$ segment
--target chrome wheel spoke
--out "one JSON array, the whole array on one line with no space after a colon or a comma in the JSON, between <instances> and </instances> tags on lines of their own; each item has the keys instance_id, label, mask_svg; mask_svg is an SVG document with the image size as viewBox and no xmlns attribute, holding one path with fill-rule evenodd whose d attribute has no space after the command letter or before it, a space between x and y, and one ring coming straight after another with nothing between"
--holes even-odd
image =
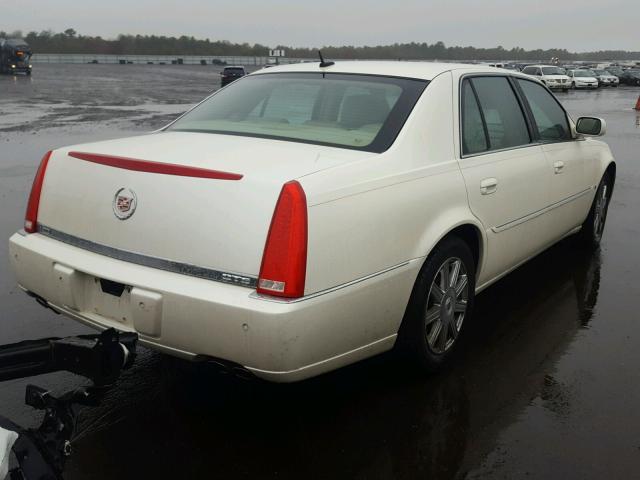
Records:
<instances>
[{"instance_id":1,"label":"chrome wheel spoke","mask_svg":"<svg viewBox=\"0 0 640 480\"><path fill-rule=\"evenodd\" d=\"M441 328L440 331L438 338L437 344L438 348L441 352L444 352L446 348L448 336L448 328Z\"/></svg>"},{"instance_id":2,"label":"chrome wheel spoke","mask_svg":"<svg viewBox=\"0 0 640 480\"><path fill-rule=\"evenodd\" d=\"M461 276L455 288L456 292L456 297L459 298L463 293L467 284L467 278L466 274Z\"/></svg>"},{"instance_id":3,"label":"chrome wheel spoke","mask_svg":"<svg viewBox=\"0 0 640 480\"><path fill-rule=\"evenodd\" d=\"M465 300L460 300L455 303L454 310L457 313L462 313L466 312L467 305L467 301Z\"/></svg>"},{"instance_id":4,"label":"chrome wheel spoke","mask_svg":"<svg viewBox=\"0 0 640 480\"><path fill-rule=\"evenodd\" d=\"M455 260L453 263L453 268L450 275L450 281L449 279L448 287L453 287L457 284L462 262L459 260Z\"/></svg>"},{"instance_id":5,"label":"chrome wheel spoke","mask_svg":"<svg viewBox=\"0 0 640 480\"><path fill-rule=\"evenodd\" d=\"M442 323L439 319L437 323L434 327L433 327L427 338L429 346L433 348L435 347L435 343L439 336L442 329Z\"/></svg>"},{"instance_id":6,"label":"chrome wheel spoke","mask_svg":"<svg viewBox=\"0 0 640 480\"><path fill-rule=\"evenodd\" d=\"M441 267L440 272L440 287L443 292L447 290L449 286L449 263L448 261Z\"/></svg>"},{"instance_id":7,"label":"chrome wheel spoke","mask_svg":"<svg viewBox=\"0 0 640 480\"><path fill-rule=\"evenodd\" d=\"M426 316L426 326L428 326L434 322L435 321L440 321L441 309L439 305L437 305L432 307L427 311Z\"/></svg>"},{"instance_id":8,"label":"chrome wheel spoke","mask_svg":"<svg viewBox=\"0 0 640 480\"><path fill-rule=\"evenodd\" d=\"M431 291L431 296L433 297L434 301L435 304L440 305L442 302L444 296L444 292L439 286L434 283L432 286Z\"/></svg>"},{"instance_id":9,"label":"chrome wheel spoke","mask_svg":"<svg viewBox=\"0 0 640 480\"><path fill-rule=\"evenodd\" d=\"M455 321L453 321L449 323L449 329L451 338L454 340L456 339L459 332Z\"/></svg>"}]
</instances>

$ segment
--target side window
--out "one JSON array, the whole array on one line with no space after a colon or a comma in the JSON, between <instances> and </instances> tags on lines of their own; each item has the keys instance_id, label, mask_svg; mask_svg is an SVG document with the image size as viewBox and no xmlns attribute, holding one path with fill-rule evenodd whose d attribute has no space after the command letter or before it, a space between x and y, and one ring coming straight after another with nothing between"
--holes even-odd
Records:
<instances>
[{"instance_id":1,"label":"side window","mask_svg":"<svg viewBox=\"0 0 640 480\"><path fill-rule=\"evenodd\" d=\"M488 147L483 122L479 107L474 93L468 80L464 80L462 87L462 140L463 154L473 154L488 150Z\"/></svg>"},{"instance_id":2,"label":"side window","mask_svg":"<svg viewBox=\"0 0 640 480\"><path fill-rule=\"evenodd\" d=\"M475 77L471 80L475 89L484 118L489 138L489 149L496 150L510 148L529 144L531 140L523 112L516 96L507 78L496 76L488 77Z\"/></svg>"},{"instance_id":3,"label":"side window","mask_svg":"<svg viewBox=\"0 0 640 480\"><path fill-rule=\"evenodd\" d=\"M541 140L546 141L554 141L569 140L571 136L566 114L559 104L548 91L541 86L526 80L518 79L518 83L522 89L531 109Z\"/></svg>"}]
</instances>

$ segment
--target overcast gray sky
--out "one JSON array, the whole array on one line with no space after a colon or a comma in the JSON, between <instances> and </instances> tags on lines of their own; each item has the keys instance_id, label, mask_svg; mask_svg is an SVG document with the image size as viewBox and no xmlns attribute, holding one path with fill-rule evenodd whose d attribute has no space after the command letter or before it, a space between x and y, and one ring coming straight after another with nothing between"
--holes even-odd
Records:
<instances>
[{"instance_id":1,"label":"overcast gray sky","mask_svg":"<svg viewBox=\"0 0 640 480\"><path fill-rule=\"evenodd\" d=\"M236 42L260 43L271 47L281 44L296 46L350 45L375 45L416 41L434 43L441 40L448 45L487 47L501 45L506 48L518 46L528 49L557 47L577 51L608 49L640 50L640 0L479 0L399 0L395 1L353 0L224 0L0 0L0 30L11 31L18 29L25 31L51 29L59 31L72 27L82 34L112 38L120 33L194 36L198 38L224 39Z\"/></svg>"}]
</instances>

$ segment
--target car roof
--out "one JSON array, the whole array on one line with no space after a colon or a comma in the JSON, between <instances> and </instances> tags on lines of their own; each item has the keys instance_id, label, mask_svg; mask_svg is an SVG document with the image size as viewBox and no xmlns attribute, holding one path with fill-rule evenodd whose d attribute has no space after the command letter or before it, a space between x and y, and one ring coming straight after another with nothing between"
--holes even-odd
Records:
<instances>
[{"instance_id":1,"label":"car roof","mask_svg":"<svg viewBox=\"0 0 640 480\"><path fill-rule=\"evenodd\" d=\"M19 39L15 39L9 38L11 39L1 39L5 41L1 42L9 46L18 47L27 47L28 49L29 45L23 40Z\"/></svg>"},{"instance_id":2,"label":"car roof","mask_svg":"<svg viewBox=\"0 0 640 480\"><path fill-rule=\"evenodd\" d=\"M277 66L264 70L258 70L250 75L270 74L282 72L318 72L379 75L412 78L431 80L442 73L455 70L467 70L480 73L492 73L501 72L511 75L517 72L484 65L409 61L335 61L335 64L328 67L320 67L318 62L307 62Z\"/></svg>"}]
</instances>

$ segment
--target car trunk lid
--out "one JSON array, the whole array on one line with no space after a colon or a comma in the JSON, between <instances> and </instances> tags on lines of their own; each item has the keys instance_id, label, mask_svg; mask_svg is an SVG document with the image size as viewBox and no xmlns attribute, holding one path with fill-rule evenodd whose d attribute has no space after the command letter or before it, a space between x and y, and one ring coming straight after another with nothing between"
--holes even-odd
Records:
<instances>
[{"instance_id":1,"label":"car trunk lid","mask_svg":"<svg viewBox=\"0 0 640 480\"><path fill-rule=\"evenodd\" d=\"M42 191L38 221L42 232L81 247L128 261L218 280L217 274L257 278L267 234L276 202L283 184L297 178L373 154L307 144L227 135L182 132L162 132L143 136L71 147L54 151L48 167ZM242 279L228 283L247 283Z\"/></svg>"}]
</instances>

